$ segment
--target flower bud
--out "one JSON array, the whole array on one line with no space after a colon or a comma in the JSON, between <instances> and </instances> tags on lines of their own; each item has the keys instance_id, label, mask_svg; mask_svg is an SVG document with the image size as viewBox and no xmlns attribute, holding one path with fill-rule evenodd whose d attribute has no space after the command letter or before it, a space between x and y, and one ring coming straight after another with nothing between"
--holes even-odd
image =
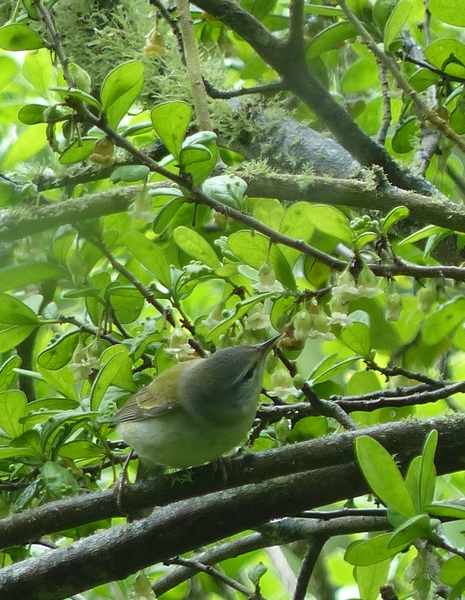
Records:
<instances>
[{"instance_id":1,"label":"flower bud","mask_svg":"<svg viewBox=\"0 0 465 600\"><path fill-rule=\"evenodd\" d=\"M386 307L385 314L388 321L394 322L399 320L403 307L403 300L401 295L396 292L388 296L386 303Z\"/></svg>"},{"instance_id":2,"label":"flower bud","mask_svg":"<svg viewBox=\"0 0 465 600\"><path fill-rule=\"evenodd\" d=\"M429 313L431 310L433 305L436 300L436 291L429 287L425 287L420 289L417 295L419 304L419 308L421 312L425 313Z\"/></svg>"}]
</instances>

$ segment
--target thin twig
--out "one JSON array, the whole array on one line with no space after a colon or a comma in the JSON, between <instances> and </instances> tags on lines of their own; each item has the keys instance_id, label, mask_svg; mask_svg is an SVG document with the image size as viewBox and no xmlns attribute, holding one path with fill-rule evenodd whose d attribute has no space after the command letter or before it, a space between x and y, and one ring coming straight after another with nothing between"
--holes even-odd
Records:
<instances>
[{"instance_id":1,"label":"thin twig","mask_svg":"<svg viewBox=\"0 0 465 600\"><path fill-rule=\"evenodd\" d=\"M387 79L387 71L386 66L377 59L376 59L381 87L383 102L383 116L381 126L377 136L377 141L381 144L385 144L388 129L392 118L391 103L389 95L389 85Z\"/></svg>"},{"instance_id":2,"label":"thin twig","mask_svg":"<svg viewBox=\"0 0 465 600\"><path fill-rule=\"evenodd\" d=\"M210 565L206 565L195 559L188 559L177 557L164 562L168 565L173 564L189 568L199 572L203 572L220 581L244 595L251 600L259 600L259 597L252 591L245 586L222 573Z\"/></svg>"},{"instance_id":3,"label":"thin twig","mask_svg":"<svg viewBox=\"0 0 465 600\"><path fill-rule=\"evenodd\" d=\"M209 111L205 86L202 76L197 48L195 38L192 20L189 7L189 0L177 0L179 16L179 22L182 36L187 70L194 101L199 129L205 131L212 131L212 126Z\"/></svg>"},{"instance_id":4,"label":"thin twig","mask_svg":"<svg viewBox=\"0 0 465 600\"><path fill-rule=\"evenodd\" d=\"M425 104L420 95L406 80L392 57L387 55L378 45L362 23L350 9L345 0L339 0L339 3L347 18L352 24L367 46L378 60L384 64L394 78L400 89L411 99L419 114L420 118L425 118L431 123L458 147L461 151L465 153L465 143L461 138L437 112L431 109Z\"/></svg>"},{"instance_id":5,"label":"thin twig","mask_svg":"<svg viewBox=\"0 0 465 600\"><path fill-rule=\"evenodd\" d=\"M293 600L305 600L309 583L311 577L317 560L320 554L322 549L328 538L325 536L313 536L308 543L307 550L303 559L299 573L295 590Z\"/></svg>"}]
</instances>

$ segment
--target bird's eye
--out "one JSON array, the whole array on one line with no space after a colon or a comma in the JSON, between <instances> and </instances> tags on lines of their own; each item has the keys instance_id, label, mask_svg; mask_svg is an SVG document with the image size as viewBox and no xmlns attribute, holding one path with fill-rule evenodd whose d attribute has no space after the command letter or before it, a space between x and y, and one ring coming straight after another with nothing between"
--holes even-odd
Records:
<instances>
[{"instance_id":1,"label":"bird's eye","mask_svg":"<svg viewBox=\"0 0 465 600\"><path fill-rule=\"evenodd\" d=\"M243 378L243 381L247 381L251 379L254 375L255 371L255 365L254 365L246 372Z\"/></svg>"}]
</instances>

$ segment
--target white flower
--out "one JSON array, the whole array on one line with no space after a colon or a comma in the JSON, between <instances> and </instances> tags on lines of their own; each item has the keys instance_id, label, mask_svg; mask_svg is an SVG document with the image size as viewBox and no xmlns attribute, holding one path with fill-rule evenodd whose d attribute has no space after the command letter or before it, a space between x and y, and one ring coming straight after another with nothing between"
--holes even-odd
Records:
<instances>
[{"instance_id":1,"label":"white flower","mask_svg":"<svg viewBox=\"0 0 465 600\"><path fill-rule=\"evenodd\" d=\"M308 338L313 326L315 315L311 314L306 310L302 310L304 311L300 311L295 315L293 323L294 327L294 338L299 341L304 341Z\"/></svg>"},{"instance_id":2,"label":"white flower","mask_svg":"<svg viewBox=\"0 0 465 600\"><path fill-rule=\"evenodd\" d=\"M355 283L355 281L352 275L349 271L345 271L337 278L336 283L332 290L332 296L338 300L341 304L345 304L351 300L359 297L359 291Z\"/></svg>"},{"instance_id":3,"label":"white flower","mask_svg":"<svg viewBox=\"0 0 465 600\"><path fill-rule=\"evenodd\" d=\"M403 300L400 294L396 292L389 295L386 302L386 310L385 312L386 316L386 320L393 322L398 321L401 315L403 307Z\"/></svg>"},{"instance_id":4,"label":"white flower","mask_svg":"<svg viewBox=\"0 0 465 600\"><path fill-rule=\"evenodd\" d=\"M207 318L202 321L202 325L208 329L213 329L217 325L225 318L223 313L225 308L223 303L220 303L212 308Z\"/></svg>"},{"instance_id":5,"label":"white flower","mask_svg":"<svg viewBox=\"0 0 465 600\"><path fill-rule=\"evenodd\" d=\"M271 376L272 384L273 388L269 391L271 395L279 398L284 401L288 400L290 396L294 397L298 397L300 393L293 384L293 380L288 371L284 369L279 369Z\"/></svg>"},{"instance_id":6,"label":"white flower","mask_svg":"<svg viewBox=\"0 0 465 600\"><path fill-rule=\"evenodd\" d=\"M250 330L267 329L265 328L271 327L271 322L269 314L267 313L263 304L259 303L255 305L248 311L246 324L245 329Z\"/></svg>"},{"instance_id":7,"label":"white flower","mask_svg":"<svg viewBox=\"0 0 465 600\"><path fill-rule=\"evenodd\" d=\"M85 347L80 341L73 354L72 361L69 366L70 370L74 372L75 379L79 381L88 379L92 372L94 370L98 369L100 365L100 358L92 354L92 351L89 352L89 347Z\"/></svg>"},{"instance_id":8,"label":"white flower","mask_svg":"<svg viewBox=\"0 0 465 600\"><path fill-rule=\"evenodd\" d=\"M135 197L133 203L130 208L128 212L134 219L138 219L150 222L153 220L153 201L144 184L142 189Z\"/></svg>"},{"instance_id":9,"label":"white flower","mask_svg":"<svg viewBox=\"0 0 465 600\"><path fill-rule=\"evenodd\" d=\"M335 335L330 331L330 320L328 316L324 311L320 311L320 313L315 317L313 325L313 330L310 332L309 337L316 339L316 338L324 340L331 340L335 339Z\"/></svg>"},{"instance_id":10,"label":"white flower","mask_svg":"<svg viewBox=\"0 0 465 600\"><path fill-rule=\"evenodd\" d=\"M359 297L371 298L383 292L378 288L378 280L374 274L366 264L362 270L358 278L358 285Z\"/></svg>"},{"instance_id":11,"label":"white flower","mask_svg":"<svg viewBox=\"0 0 465 600\"><path fill-rule=\"evenodd\" d=\"M196 352L188 343L188 335L182 328L178 327L171 332L169 339L169 347L165 349L165 353L171 356L175 356L179 360L186 358L190 356Z\"/></svg>"},{"instance_id":12,"label":"white flower","mask_svg":"<svg viewBox=\"0 0 465 600\"><path fill-rule=\"evenodd\" d=\"M353 320L350 315L344 312L333 312L329 318L329 321L331 325L335 324L339 324L343 326L347 325L352 324Z\"/></svg>"},{"instance_id":13,"label":"white flower","mask_svg":"<svg viewBox=\"0 0 465 600\"><path fill-rule=\"evenodd\" d=\"M283 291L283 287L276 279L276 274L274 270L268 263L264 263L260 268L258 272L258 282L252 285L252 288L260 292L279 292Z\"/></svg>"}]
</instances>

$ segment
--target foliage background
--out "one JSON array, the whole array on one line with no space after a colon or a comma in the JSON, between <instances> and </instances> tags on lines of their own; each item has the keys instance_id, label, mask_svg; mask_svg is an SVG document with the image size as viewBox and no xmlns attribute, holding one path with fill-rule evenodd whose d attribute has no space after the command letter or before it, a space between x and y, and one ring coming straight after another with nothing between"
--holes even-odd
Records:
<instances>
[{"instance_id":1,"label":"foliage background","mask_svg":"<svg viewBox=\"0 0 465 600\"><path fill-rule=\"evenodd\" d=\"M199 0L195 3L154 0L5 0L0 7L0 294L0 484L1 598L169 598L315 598L459 597L464 587L463 514L463 412L465 331L463 250L465 23L460 0L341 0L337 3L296 0ZM234 344L254 344L283 332L280 350L269 360L258 418L243 452L229 461L226 481L209 465L132 485L120 507L112 487L128 452L109 425L112 415L131 393L179 360ZM125 523L127 513L157 505L150 518Z\"/></svg>"}]
</instances>

